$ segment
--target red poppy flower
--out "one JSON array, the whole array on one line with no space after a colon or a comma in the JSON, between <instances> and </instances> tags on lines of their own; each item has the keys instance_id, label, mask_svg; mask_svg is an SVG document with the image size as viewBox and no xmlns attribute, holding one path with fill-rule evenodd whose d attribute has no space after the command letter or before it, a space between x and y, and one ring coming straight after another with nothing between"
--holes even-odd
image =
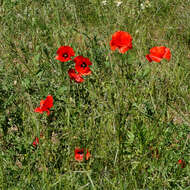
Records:
<instances>
[{"instance_id":1,"label":"red poppy flower","mask_svg":"<svg viewBox=\"0 0 190 190\"><path fill-rule=\"evenodd\" d=\"M89 159L91 155L90 152L89 153L87 148L86 156L86 160L88 160Z\"/></svg>"},{"instance_id":2,"label":"red poppy flower","mask_svg":"<svg viewBox=\"0 0 190 190\"><path fill-rule=\"evenodd\" d=\"M87 66L91 65L92 65L92 64L89 59L82 56L78 56L74 58L74 62L76 63L75 66L76 71L82 75L87 75L91 74L91 71L89 67Z\"/></svg>"},{"instance_id":3,"label":"red poppy flower","mask_svg":"<svg viewBox=\"0 0 190 190\"><path fill-rule=\"evenodd\" d=\"M77 74L74 69L69 69L68 73L71 80L73 79L75 82L80 83L84 82L84 80L81 76L81 74Z\"/></svg>"},{"instance_id":4,"label":"red poppy flower","mask_svg":"<svg viewBox=\"0 0 190 190\"><path fill-rule=\"evenodd\" d=\"M83 161L84 157L84 149L82 148L83 149L77 148L75 148L75 160L79 161ZM90 151L89 153L87 148L85 159L88 160L90 157Z\"/></svg>"},{"instance_id":5,"label":"red poppy flower","mask_svg":"<svg viewBox=\"0 0 190 190\"><path fill-rule=\"evenodd\" d=\"M112 49L113 51L117 49L118 48L120 53L124 53L130 49L132 48L132 39L131 35L127 32L123 31L119 31L115 32L112 36L112 40L110 42L111 51Z\"/></svg>"},{"instance_id":6,"label":"red poppy flower","mask_svg":"<svg viewBox=\"0 0 190 190\"><path fill-rule=\"evenodd\" d=\"M150 54L146 55L147 60L150 62L155 61L155 62L159 62L164 58L168 60L169 61L171 57L171 54L170 49L163 46L156 46L158 47L154 47L150 49Z\"/></svg>"},{"instance_id":7,"label":"red poppy flower","mask_svg":"<svg viewBox=\"0 0 190 190\"><path fill-rule=\"evenodd\" d=\"M75 55L74 50L69 46L62 46L57 50L56 54L57 52L57 56L55 58L60 61L62 62L66 62L73 59L70 58Z\"/></svg>"},{"instance_id":8,"label":"red poppy flower","mask_svg":"<svg viewBox=\"0 0 190 190\"><path fill-rule=\"evenodd\" d=\"M179 161L178 159L178 164L182 165L181 166L181 168L184 168L186 164L185 161L184 161L180 159Z\"/></svg>"},{"instance_id":9,"label":"red poppy flower","mask_svg":"<svg viewBox=\"0 0 190 190\"><path fill-rule=\"evenodd\" d=\"M35 148L36 148L39 143L39 139L40 138L36 137L32 144Z\"/></svg>"},{"instance_id":10,"label":"red poppy flower","mask_svg":"<svg viewBox=\"0 0 190 190\"><path fill-rule=\"evenodd\" d=\"M41 100L40 105L40 107L38 107L34 110L35 112L44 113L42 112L46 111L48 116L50 113L49 109L53 106L53 97L50 95L49 94L45 100Z\"/></svg>"}]
</instances>

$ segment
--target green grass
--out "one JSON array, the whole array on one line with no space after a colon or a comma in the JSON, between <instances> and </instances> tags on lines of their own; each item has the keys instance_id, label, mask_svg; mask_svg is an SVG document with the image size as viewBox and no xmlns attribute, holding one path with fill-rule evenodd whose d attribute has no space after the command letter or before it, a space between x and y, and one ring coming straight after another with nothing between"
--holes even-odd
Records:
<instances>
[{"instance_id":1,"label":"green grass","mask_svg":"<svg viewBox=\"0 0 190 190\"><path fill-rule=\"evenodd\" d=\"M52 189L123 189L175 189L184 190L190 189L190 169L189 165L190 149L189 141L190 137L190 62L190 0L158 0L146 1L146 7L142 9L143 0L123 0L121 5L117 7L115 2L111 0L104 6L100 0L39 0L8 0L0 2L0 124L0 189L6 190L35 189L45 190ZM82 55L89 58L93 64L91 68L93 73L85 78L85 82L80 84L70 83L67 71L70 66L66 63L60 63L55 59L56 51L62 45L68 45L72 47L77 55ZM129 32L133 38L133 48L123 55L117 51L111 52L109 45L112 34L119 30L123 30ZM164 60L160 63L149 63L144 56L149 53L149 49L155 46L165 46L171 49L172 59L168 62ZM54 97L54 104L49 117L34 112L41 99L45 99L49 93ZM74 147L87 147L91 153L91 157L89 161L79 163L74 160ZM32 147L32 142L40 133L44 134L37 149ZM186 167L182 169L178 163L179 158L186 162Z\"/></svg>"}]
</instances>

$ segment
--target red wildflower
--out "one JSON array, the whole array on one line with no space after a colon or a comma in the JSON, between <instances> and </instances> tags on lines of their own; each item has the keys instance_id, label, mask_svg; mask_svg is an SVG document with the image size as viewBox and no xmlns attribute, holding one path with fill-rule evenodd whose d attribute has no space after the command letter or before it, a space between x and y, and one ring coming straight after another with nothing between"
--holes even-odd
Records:
<instances>
[{"instance_id":1,"label":"red wildflower","mask_svg":"<svg viewBox=\"0 0 190 190\"><path fill-rule=\"evenodd\" d=\"M79 161L83 161L84 157L84 149L82 148L83 149L75 148L75 160ZM89 154L88 150L87 148L85 159L88 160L90 157L90 152Z\"/></svg>"},{"instance_id":2,"label":"red wildflower","mask_svg":"<svg viewBox=\"0 0 190 190\"><path fill-rule=\"evenodd\" d=\"M49 109L53 106L53 97L50 95L49 94L45 100L41 100L40 105L40 107L38 107L34 110L35 112L44 113L42 112L46 111L48 116L50 113Z\"/></svg>"},{"instance_id":3,"label":"red wildflower","mask_svg":"<svg viewBox=\"0 0 190 190\"><path fill-rule=\"evenodd\" d=\"M164 58L168 60L169 61L171 57L171 54L170 49L163 46L156 46L158 47L154 47L150 49L150 54L146 55L147 60L150 62L155 61L155 62L159 62Z\"/></svg>"},{"instance_id":4,"label":"red wildflower","mask_svg":"<svg viewBox=\"0 0 190 190\"><path fill-rule=\"evenodd\" d=\"M39 139L40 138L36 137L32 144L35 148L36 148L39 143Z\"/></svg>"},{"instance_id":5,"label":"red wildflower","mask_svg":"<svg viewBox=\"0 0 190 190\"><path fill-rule=\"evenodd\" d=\"M178 164L182 165L181 166L181 168L184 168L186 164L185 161L184 161L180 159L179 161L178 159Z\"/></svg>"},{"instance_id":6,"label":"red wildflower","mask_svg":"<svg viewBox=\"0 0 190 190\"><path fill-rule=\"evenodd\" d=\"M81 74L77 73L79 74L76 73L74 69L69 69L68 73L71 80L73 79L75 82L80 83L84 82L84 80L81 76Z\"/></svg>"},{"instance_id":7,"label":"red wildflower","mask_svg":"<svg viewBox=\"0 0 190 190\"><path fill-rule=\"evenodd\" d=\"M92 65L92 64L89 59L82 56L78 56L74 58L74 62L76 63L75 66L76 71L82 75L87 75L91 74L91 71L89 67L87 66L91 65Z\"/></svg>"},{"instance_id":8,"label":"red wildflower","mask_svg":"<svg viewBox=\"0 0 190 190\"><path fill-rule=\"evenodd\" d=\"M70 58L75 55L74 50L69 46L62 46L57 50L56 54L57 52L57 56L55 58L60 61L62 62L66 62L73 59Z\"/></svg>"},{"instance_id":9,"label":"red wildflower","mask_svg":"<svg viewBox=\"0 0 190 190\"><path fill-rule=\"evenodd\" d=\"M85 150L81 149L76 148L75 151L75 160L80 161L82 161L84 156L84 151Z\"/></svg>"},{"instance_id":10,"label":"red wildflower","mask_svg":"<svg viewBox=\"0 0 190 190\"><path fill-rule=\"evenodd\" d=\"M119 31L115 32L112 36L112 40L110 42L111 51L112 49L113 51L117 49L118 48L120 53L124 53L130 49L132 48L132 39L131 35L127 32L123 31Z\"/></svg>"},{"instance_id":11,"label":"red wildflower","mask_svg":"<svg viewBox=\"0 0 190 190\"><path fill-rule=\"evenodd\" d=\"M86 156L86 160L88 160L89 159L91 155L90 152L89 153L87 148Z\"/></svg>"}]
</instances>

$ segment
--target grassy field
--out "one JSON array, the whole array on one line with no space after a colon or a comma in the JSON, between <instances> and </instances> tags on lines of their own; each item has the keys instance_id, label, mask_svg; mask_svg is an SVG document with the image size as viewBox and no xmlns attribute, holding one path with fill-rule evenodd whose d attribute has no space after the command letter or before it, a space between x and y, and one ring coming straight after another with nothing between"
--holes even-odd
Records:
<instances>
[{"instance_id":1,"label":"grassy field","mask_svg":"<svg viewBox=\"0 0 190 190\"><path fill-rule=\"evenodd\" d=\"M190 0L123 0L121 4L111 0L104 1L96 0L0 0L0 190L51 190L56 189L67 190L100 189L109 190L113 189L130 190L174 189L185 190L190 189L190 59ZM70 81L67 70L73 65L69 63L61 63L55 59L57 49L62 45L72 46L76 55L82 55L89 58L92 63L92 74L85 77L85 82L79 84ZM133 48L124 54L110 50L109 44L113 33L120 30L130 33L133 39ZM159 63L153 62L149 63L145 57L153 46L165 46L171 49L172 56L170 62L163 60ZM41 100L46 98L50 93L53 97L54 103L50 115L35 113L34 109L39 106ZM75 160L74 151L76 147L89 149L91 156L88 161L79 162ZM36 149L32 145L35 137L39 137L39 144ZM183 160L184 166L178 164L179 159Z\"/></svg>"}]
</instances>

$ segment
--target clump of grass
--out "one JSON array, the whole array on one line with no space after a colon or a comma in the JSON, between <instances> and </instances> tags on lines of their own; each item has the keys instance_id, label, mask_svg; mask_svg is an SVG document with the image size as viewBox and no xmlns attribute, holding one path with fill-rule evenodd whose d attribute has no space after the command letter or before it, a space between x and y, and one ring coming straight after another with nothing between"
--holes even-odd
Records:
<instances>
[{"instance_id":1,"label":"clump of grass","mask_svg":"<svg viewBox=\"0 0 190 190\"><path fill-rule=\"evenodd\" d=\"M104 5L99 1L59 1L40 1L2 1L0 11L1 19L0 50L0 148L1 152L0 157L1 168L0 173L0 189L138 189L184 189L190 187L189 178L189 126L190 122L189 117L189 49L189 28L189 5L187 1L180 0L152 1L124 1L118 6L111 1ZM71 45L77 54L89 57L93 64L91 68L93 72L83 84L70 83L65 64L54 60L57 48L61 45ZM133 48L124 55L110 51L109 42L113 33L119 30L129 31L133 38ZM148 63L145 57L151 47L161 45L169 47L172 53L172 58L170 62L154 63ZM40 100L45 98L50 93L54 99L54 105L49 116L34 113L34 109L38 106ZM87 147L91 153L91 157L89 161L79 163L74 160L74 147ZM32 145L33 140L41 134L39 146L35 149ZM186 163L186 167L181 168L178 162L182 158ZM142 10L141 4L146 4Z\"/></svg>"}]
</instances>

